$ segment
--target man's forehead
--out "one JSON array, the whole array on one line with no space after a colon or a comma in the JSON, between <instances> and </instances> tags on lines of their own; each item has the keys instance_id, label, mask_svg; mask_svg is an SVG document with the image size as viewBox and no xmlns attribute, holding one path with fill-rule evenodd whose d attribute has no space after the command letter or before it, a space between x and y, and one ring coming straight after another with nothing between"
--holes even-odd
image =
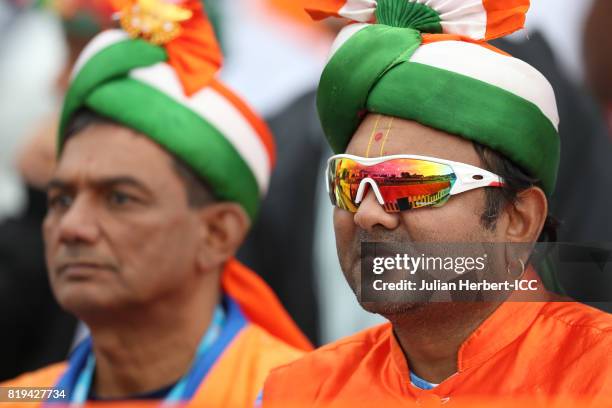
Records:
<instances>
[{"instance_id":1,"label":"man's forehead","mask_svg":"<svg viewBox=\"0 0 612 408\"><path fill-rule=\"evenodd\" d=\"M97 180L130 177L145 180L160 176L160 172L171 170L172 157L154 142L132 130L118 125L106 124L91 126L67 140L62 153L59 159L55 174L56 178L65 179L77 178Z\"/></svg>"},{"instance_id":2,"label":"man's forehead","mask_svg":"<svg viewBox=\"0 0 612 408\"><path fill-rule=\"evenodd\" d=\"M365 157L375 157L402 154L413 154L433 157L479 165L480 161L471 141L460 137L425 126L414 121L378 114L369 114L364 120L350 142L347 148L347 153Z\"/></svg>"}]
</instances>

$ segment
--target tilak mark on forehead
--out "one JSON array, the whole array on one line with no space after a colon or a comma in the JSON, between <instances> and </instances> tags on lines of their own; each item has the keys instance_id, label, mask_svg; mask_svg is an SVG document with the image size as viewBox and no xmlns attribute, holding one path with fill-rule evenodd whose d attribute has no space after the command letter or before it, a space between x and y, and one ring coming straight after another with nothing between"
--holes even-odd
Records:
<instances>
[{"instance_id":1,"label":"tilak mark on forehead","mask_svg":"<svg viewBox=\"0 0 612 408\"><path fill-rule=\"evenodd\" d=\"M392 116L386 124L381 123L382 114L381 116L380 114L376 116L376 120L369 140L368 145L366 152L365 157L370 157L370 152L373 144L379 146L379 156L385 155L384 148L385 144L387 140L393 124L393 118Z\"/></svg>"}]
</instances>

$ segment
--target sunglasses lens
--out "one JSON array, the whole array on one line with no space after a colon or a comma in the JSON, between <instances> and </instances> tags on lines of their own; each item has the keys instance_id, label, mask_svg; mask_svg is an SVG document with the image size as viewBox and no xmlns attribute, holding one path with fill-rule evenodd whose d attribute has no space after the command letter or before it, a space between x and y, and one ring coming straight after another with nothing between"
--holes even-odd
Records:
<instances>
[{"instance_id":1,"label":"sunglasses lens","mask_svg":"<svg viewBox=\"0 0 612 408\"><path fill-rule=\"evenodd\" d=\"M439 207L446 203L450 197L450 192L456 180L456 176L450 166L434 162L414 159L391 159L378 164L367 166L346 158L338 158L331 161L328 171L328 185L333 204L343 209L353 212L357 211L358 206L355 202L356 195L362 180L369 177L376 183L384 201L384 207L387 212L397 212L417 208L433 206Z\"/></svg>"},{"instance_id":2,"label":"sunglasses lens","mask_svg":"<svg viewBox=\"0 0 612 408\"><path fill-rule=\"evenodd\" d=\"M343 158L339 158L330 161L327 173L328 189L332 204L342 209L352 212L356 212L358 207L355 203L356 194L360 183L363 178L358 179L354 176L362 166L358 163L350 159Z\"/></svg>"},{"instance_id":3,"label":"sunglasses lens","mask_svg":"<svg viewBox=\"0 0 612 408\"><path fill-rule=\"evenodd\" d=\"M447 165L429 161L410 159L394 159L370 167L370 171L376 173L376 181L385 203L386 210L391 212L431 206L442 206L450 197L450 192L457 177L451 167Z\"/></svg>"}]
</instances>

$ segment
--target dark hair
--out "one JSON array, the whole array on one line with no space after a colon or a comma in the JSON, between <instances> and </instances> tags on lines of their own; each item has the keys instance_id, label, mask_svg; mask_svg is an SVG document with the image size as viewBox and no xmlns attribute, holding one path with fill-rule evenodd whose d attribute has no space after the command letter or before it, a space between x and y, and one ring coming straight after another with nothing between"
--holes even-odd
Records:
<instances>
[{"instance_id":1,"label":"dark hair","mask_svg":"<svg viewBox=\"0 0 612 408\"><path fill-rule=\"evenodd\" d=\"M486 197L485 210L481 217L481 221L484 227L490 229L494 229L497 221L503 210L507 205L513 205L517 200L520 192L534 186L543 188L541 181L529 175L520 167L506 157L487 147L478 143L474 142L474 147L481 160L484 164L486 169L498 175L503 178L505 183L503 187L499 188L486 188ZM557 242L557 230L560 224L558 220L548 213L542 232L538 238L538 242Z\"/></svg>"},{"instance_id":2,"label":"dark hair","mask_svg":"<svg viewBox=\"0 0 612 408\"><path fill-rule=\"evenodd\" d=\"M169 152L173 159L173 167L176 173L182 181L185 187L189 206L193 208L200 208L213 202L216 200L211 187L187 165L181 160ZM66 143L69 138L83 131L87 128L93 125L111 124L123 126L112 119L99 114L87 108L81 108L70 119L63 134L63 143Z\"/></svg>"}]
</instances>

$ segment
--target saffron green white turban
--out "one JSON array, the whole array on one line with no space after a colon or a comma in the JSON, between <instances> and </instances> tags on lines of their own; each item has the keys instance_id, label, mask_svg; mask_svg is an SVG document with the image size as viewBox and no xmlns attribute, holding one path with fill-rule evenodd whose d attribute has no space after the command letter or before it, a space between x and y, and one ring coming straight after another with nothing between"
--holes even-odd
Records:
<instances>
[{"instance_id":1,"label":"saffron green white turban","mask_svg":"<svg viewBox=\"0 0 612 408\"><path fill-rule=\"evenodd\" d=\"M103 32L93 39L84 50L76 64L65 100L60 124L59 153L63 147L65 129L71 117L81 108L85 107L146 135L184 162L210 185L215 195L220 199L240 203L251 218L256 215L261 200L267 190L274 161L274 143L267 126L241 99L215 78L223 59L211 26L205 15L199 0L176 2L161 0L113 0L112 4L121 21L122 28Z\"/></svg>"},{"instance_id":2,"label":"saffron green white turban","mask_svg":"<svg viewBox=\"0 0 612 408\"><path fill-rule=\"evenodd\" d=\"M344 151L367 111L416 121L424 125L472 140L489 147L506 156L542 182L547 194L552 194L555 185L560 153L558 130L559 119L553 89L543 75L526 63L490 46L486 41L509 34L523 27L530 0L307 0L307 10L315 20L333 16L349 19L351 23L340 32L333 46L330 59L322 74L317 97L318 110L324 131L333 150L338 153Z\"/></svg>"}]
</instances>

